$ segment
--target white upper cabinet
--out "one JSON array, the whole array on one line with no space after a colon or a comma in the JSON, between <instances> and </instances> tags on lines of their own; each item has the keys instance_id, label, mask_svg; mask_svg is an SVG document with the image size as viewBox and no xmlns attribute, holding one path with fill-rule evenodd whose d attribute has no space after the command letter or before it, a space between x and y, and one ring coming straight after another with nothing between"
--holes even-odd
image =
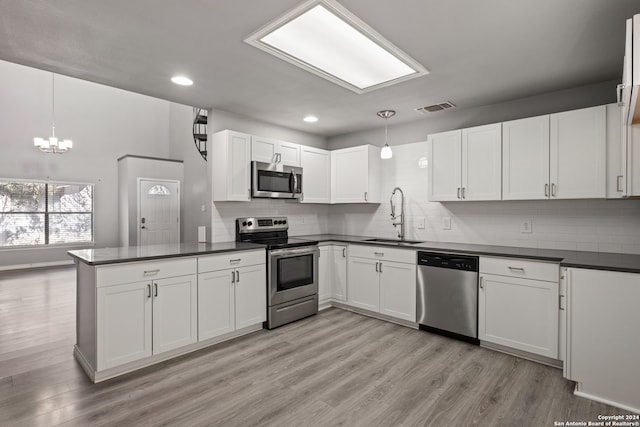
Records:
<instances>
[{"instance_id":1,"label":"white upper cabinet","mask_svg":"<svg viewBox=\"0 0 640 427\"><path fill-rule=\"evenodd\" d=\"M550 115L550 192L551 198L565 199L591 198L606 198L606 106L598 106L589 108L564 112Z\"/></svg>"},{"instance_id":2,"label":"white upper cabinet","mask_svg":"<svg viewBox=\"0 0 640 427\"><path fill-rule=\"evenodd\" d=\"M303 197L300 203L331 203L330 195L331 185L331 156L329 151L317 148L301 146L301 165L303 169Z\"/></svg>"},{"instance_id":3,"label":"white upper cabinet","mask_svg":"<svg viewBox=\"0 0 640 427\"><path fill-rule=\"evenodd\" d=\"M626 21L626 36L622 86L622 100L624 105L623 116L623 123L630 126L640 124L640 14Z\"/></svg>"},{"instance_id":4,"label":"white upper cabinet","mask_svg":"<svg viewBox=\"0 0 640 427\"><path fill-rule=\"evenodd\" d=\"M523 200L548 199L549 193L549 115L504 122L502 125L503 139L503 159L502 163L503 195L503 200Z\"/></svg>"},{"instance_id":5,"label":"white upper cabinet","mask_svg":"<svg viewBox=\"0 0 640 427\"><path fill-rule=\"evenodd\" d=\"M209 175L212 181L213 201L251 201L251 191L250 172L251 150L251 135L227 130L212 134L209 149L210 154L207 163L209 167Z\"/></svg>"},{"instance_id":6,"label":"white upper cabinet","mask_svg":"<svg viewBox=\"0 0 640 427\"><path fill-rule=\"evenodd\" d=\"M331 203L380 203L380 148L370 145L355 147L331 151Z\"/></svg>"},{"instance_id":7,"label":"white upper cabinet","mask_svg":"<svg viewBox=\"0 0 640 427\"><path fill-rule=\"evenodd\" d=\"M502 146L501 123L462 129L462 178L461 199L466 200L500 200L502 196L502 181L501 176L502 164Z\"/></svg>"},{"instance_id":8,"label":"white upper cabinet","mask_svg":"<svg viewBox=\"0 0 640 427\"><path fill-rule=\"evenodd\" d=\"M628 196L627 189L628 185L627 152L626 129L623 120L622 112L623 108L616 104L610 104L606 106L606 141L607 157L606 198L622 198Z\"/></svg>"},{"instance_id":9,"label":"white upper cabinet","mask_svg":"<svg viewBox=\"0 0 640 427\"><path fill-rule=\"evenodd\" d=\"M462 130L456 130L436 134L428 135L428 157L429 161L428 166L428 197L429 201L449 201L460 200L461 178L462 134Z\"/></svg>"},{"instance_id":10,"label":"white upper cabinet","mask_svg":"<svg viewBox=\"0 0 640 427\"><path fill-rule=\"evenodd\" d=\"M301 162L301 146L298 144L280 141L273 139L255 136L251 136L251 160L269 163L279 163L290 166L300 166Z\"/></svg>"},{"instance_id":11,"label":"white upper cabinet","mask_svg":"<svg viewBox=\"0 0 640 427\"><path fill-rule=\"evenodd\" d=\"M429 201L482 200L501 200L501 137L501 123L481 126L429 135L428 140L429 172L428 195Z\"/></svg>"}]
</instances>

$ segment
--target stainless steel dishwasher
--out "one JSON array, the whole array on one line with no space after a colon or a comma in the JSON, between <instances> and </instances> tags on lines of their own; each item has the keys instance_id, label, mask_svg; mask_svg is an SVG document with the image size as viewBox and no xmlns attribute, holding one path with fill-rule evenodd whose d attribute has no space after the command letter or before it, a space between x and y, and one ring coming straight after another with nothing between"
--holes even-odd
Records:
<instances>
[{"instance_id":1,"label":"stainless steel dishwasher","mask_svg":"<svg viewBox=\"0 0 640 427\"><path fill-rule=\"evenodd\" d=\"M478 335L478 257L418 251L417 281L417 322L422 329L470 342L479 344Z\"/></svg>"}]
</instances>

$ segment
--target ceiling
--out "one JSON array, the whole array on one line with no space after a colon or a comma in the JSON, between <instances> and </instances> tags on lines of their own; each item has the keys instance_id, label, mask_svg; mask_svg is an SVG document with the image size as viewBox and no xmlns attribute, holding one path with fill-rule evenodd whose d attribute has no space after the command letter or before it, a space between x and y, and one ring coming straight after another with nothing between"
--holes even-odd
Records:
<instances>
[{"instance_id":1,"label":"ceiling","mask_svg":"<svg viewBox=\"0 0 640 427\"><path fill-rule=\"evenodd\" d=\"M384 125L375 113L385 108L398 111L390 125L422 119L415 108L451 100L459 109L491 104L548 92L621 78L624 43L625 20L640 11L639 0L405 0L394 2L375 0L339 0L342 5L430 70L429 75L363 94L357 94L243 43L247 35L299 4L302 0L161 0L55 0L0 0L0 59L195 106L221 109L322 136L333 136ZM178 87L168 80L175 74L186 74L196 82L190 87ZM312 125L301 121L306 114L316 114L320 120Z\"/></svg>"}]
</instances>

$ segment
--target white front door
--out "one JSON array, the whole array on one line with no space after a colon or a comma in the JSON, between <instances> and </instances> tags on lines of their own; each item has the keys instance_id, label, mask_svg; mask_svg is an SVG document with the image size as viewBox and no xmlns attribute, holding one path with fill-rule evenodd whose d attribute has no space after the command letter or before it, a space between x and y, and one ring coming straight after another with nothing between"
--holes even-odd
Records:
<instances>
[{"instance_id":1,"label":"white front door","mask_svg":"<svg viewBox=\"0 0 640 427\"><path fill-rule=\"evenodd\" d=\"M144 179L140 178L138 182L139 205L138 216L138 241L140 245L147 245L173 243L180 243L180 214L179 181L155 180Z\"/></svg>"}]
</instances>

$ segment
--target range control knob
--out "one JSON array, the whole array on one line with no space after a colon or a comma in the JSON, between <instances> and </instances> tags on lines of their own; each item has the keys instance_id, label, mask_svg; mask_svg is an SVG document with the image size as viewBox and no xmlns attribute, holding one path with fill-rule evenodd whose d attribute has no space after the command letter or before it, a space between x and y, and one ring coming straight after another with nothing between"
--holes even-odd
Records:
<instances>
[{"instance_id":1,"label":"range control knob","mask_svg":"<svg viewBox=\"0 0 640 427\"><path fill-rule=\"evenodd\" d=\"M248 221L247 225L249 226L249 227L253 225L253 222L252 221Z\"/></svg>"},{"instance_id":2,"label":"range control knob","mask_svg":"<svg viewBox=\"0 0 640 427\"><path fill-rule=\"evenodd\" d=\"M284 220L280 222L283 224L286 224L287 222L288 221Z\"/></svg>"},{"instance_id":3,"label":"range control knob","mask_svg":"<svg viewBox=\"0 0 640 427\"><path fill-rule=\"evenodd\" d=\"M247 222L245 221L243 221L242 224L243 226L247 226Z\"/></svg>"}]
</instances>

